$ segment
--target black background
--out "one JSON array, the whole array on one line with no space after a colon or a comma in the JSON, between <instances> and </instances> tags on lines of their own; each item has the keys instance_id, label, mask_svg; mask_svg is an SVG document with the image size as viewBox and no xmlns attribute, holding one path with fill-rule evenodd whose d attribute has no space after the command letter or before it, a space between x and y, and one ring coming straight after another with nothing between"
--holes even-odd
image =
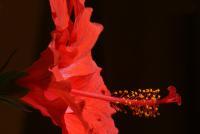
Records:
<instances>
[{"instance_id":1,"label":"black background","mask_svg":"<svg viewBox=\"0 0 200 134\"><path fill-rule=\"evenodd\" d=\"M116 125L119 129L120 134L184 134L192 133L198 129L198 115L200 111L198 107L199 103L198 97L199 93L199 70L200 16L199 2L190 0L101 0L87 0L86 5L94 7L92 20L103 24L105 29L99 38L93 51L94 58L99 66L103 67L102 75L109 90L147 88L159 88L164 91L170 85L175 85L182 96L183 101L183 105L179 107L173 104L160 106L161 116L154 119L139 118L121 113L117 113L114 117ZM50 39L50 32L53 28L48 0L0 0L0 63L4 62L11 51L17 48L18 52L7 68L7 70L16 69L23 69L31 65L32 62L39 57L39 53L46 48ZM52 125L49 119L44 117L37 111L30 113L21 112L1 103L0 108L1 119L0 122L0 134L17 134L16 128L20 128L19 133L28 134L57 134L62 133L60 129ZM17 116L23 119L15 119Z\"/></svg>"}]
</instances>

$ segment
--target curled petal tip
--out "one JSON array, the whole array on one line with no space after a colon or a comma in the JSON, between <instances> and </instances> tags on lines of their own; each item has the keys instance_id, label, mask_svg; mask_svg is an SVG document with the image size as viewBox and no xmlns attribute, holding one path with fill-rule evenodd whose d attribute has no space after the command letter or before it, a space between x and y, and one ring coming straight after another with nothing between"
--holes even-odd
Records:
<instances>
[{"instance_id":1,"label":"curled petal tip","mask_svg":"<svg viewBox=\"0 0 200 134\"><path fill-rule=\"evenodd\" d=\"M163 99L159 100L158 101L159 104L166 103L178 103L176 104L181 105L181 97L176 91L176 87L174 86L169 86L168 89L169 93L168 96L164 97Z\"/></svg>"},{"instance_id":2,"label":"curled petal tip","mask_svg":"<svg viewBox=\"0 0 200 134\"><path fill-rule=\"evenodd\" d=\"M171 95L173 99L174 97L174 101L179 105L181 105L182 101L181 102L181 97L176 91L176 87L174 86L169 86L168 89L170 97Z\"/></svg>"}]
</instances>

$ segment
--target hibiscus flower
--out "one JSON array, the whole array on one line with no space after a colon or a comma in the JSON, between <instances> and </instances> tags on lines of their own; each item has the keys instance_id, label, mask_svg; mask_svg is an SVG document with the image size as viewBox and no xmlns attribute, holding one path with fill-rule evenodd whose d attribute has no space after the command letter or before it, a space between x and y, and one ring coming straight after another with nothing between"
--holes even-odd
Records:
<instances>
[{"instance_id":1,"label":"hibiscus flower","mask_svg":"<svg viewBox=\"0 0 200 134\"><path fill-rule=\"evenodd\" d=\"M41 55L40 59L35 62L31 67L27 69L28 75L18 81L20 84L30 89L29 93L21 99L35 108L40 110L43 115L50 117L55 124L63 128L63 134L67 133L71 134L100 133L105 133L114 134L118 132L111 117L115 110L111 108L109 102L84 98L69 93L73 90L73 89L83 91L93 92L99 94L110 95L110 94L103 81L100 75L100 69L93 60L91 54L91 50L104 26L99 24L90 22L91 12L92 14L92 8L86 8L84 5L84 1L78 0L69 1L63 0L50 0L53 21L55 25L55 29L52 33L52 39L48 47ZM70 19L74 10L75 20Z\"/></svg>"},{"instance_id":2,"label":"hibiscus flower","mask_svg":"<svg viewBox=\"0 0 200 134\"><path fill-rule=\"evenodd\" d=\"M92 8L88 8L84 6L84 0L49 0L51 8L53 21L55 25L55 29L52 33L52 39L48 46L48 48L42 52L41 57L30 67L27 70L28 75L18 80L19 84L29 89L29 93L22 98L22 100L40 111L44 116L50 117L54 124L59 126L63 129L63 134L86 134L90 133L95 134L114 134L118 133L118 129L115 127L114 122L111 116L116 110L110 106L110 102L123 104L128 106L135 110L135 106L145 106L143 105L155 106L163 103L180 102L180 96L175 92L175 88L169 87L170 93L168 97L160 100L154 99L146 100L135 98L119 97L111 97L109 91L105 85L100 74L101 70L96 64L92 58L91 51L99 35L103 29L103 26L99 24L91 22L90 19L92 12Z\"/></svg>"}]
</instances>

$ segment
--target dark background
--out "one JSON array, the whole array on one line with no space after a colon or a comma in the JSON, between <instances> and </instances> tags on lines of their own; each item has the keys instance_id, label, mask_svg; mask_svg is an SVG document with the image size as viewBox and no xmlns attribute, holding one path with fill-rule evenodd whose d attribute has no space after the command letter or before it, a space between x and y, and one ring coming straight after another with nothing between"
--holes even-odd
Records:
<instances>
[{"instance_id":1,"label":"dark background","mask_svg":"<svg viewBox=\"0 0 200 134\"><path fill-rule=\"evenodd\" d=\"M164 91L170 85L175 85L182 96L183 101L183 105L179 107L173 104L160 106L161 116L154 119L137 118L128 114L118 113L113 116L121 134L188 134L198 130L198 123L195 123L198 119L200 112L198 107L199 103L198 97L199 95L199 62L200 49L199 45L200 41L200 5L198 1L186 0L106 0L87 0L86 5L94 7L92 20L103 24L105 28L93 50L93 54L97 64L103 68L102 74L106 84L110 90L125 89L150 88L159 88ZM0 62L2 65L11 52L17 48L17 52L7 68L7 71L15 69L23 69L29 66L38 57L40 52L46 48L50 39L50 32L53 28L48 0L0 0ZM41 116L39 112L25 113L10 106L0 103L0 134L61 134L61 130L53 125L48 118Z\"/></svg>"}]
</instances>

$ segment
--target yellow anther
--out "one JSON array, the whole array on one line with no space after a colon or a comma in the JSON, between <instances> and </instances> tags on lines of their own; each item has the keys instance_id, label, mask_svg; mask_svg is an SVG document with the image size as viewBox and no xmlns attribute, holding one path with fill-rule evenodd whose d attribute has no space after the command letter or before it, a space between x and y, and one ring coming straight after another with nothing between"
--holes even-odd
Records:
<instances>
[{"instance_id":1,"label":"yellow anther","mask_svg":"<svg viewBox=\"0 0 200 134\"><path fill-rule=\"evenodd\" d=\"M137 90L140 92L143 90L139 89Z\"/></svg>"},{"instance_id":2,"label":"yellow anther","mask_svg":"<svg viewBox=\"0 0 200 134\"><path fill-rule=\"evenodd\" d=\"M151 92L152 92L152 89L148 90Z\"/></svg>"},{"instance_id":3,"label":"yellow anther","mask_svg":"<svg viewBox=\"0 0 200 134\"><path fill-rule=\"evenodd\" d=\"M141 99L144 98L144 95L140 94L139 95L139 96Z\"/></svg>"},{"instance_id":4,"label":"yellow anther","mask_svg":"<svg viewBox=\"0 0 200 134\"><path fill-rule=\"evenodd\" d=\"M114 94L117 95L119 93L115 91Z\"/></svg>"},{"instance_id":5,"label":"yellow anther","mask_svg":"<svg viewBox=\"0 0 200 134\"><path fill-rule=\"evenodd\" d=\"M136 93L135 91L135 95L138 95L137 91Z\"/></svg>"},{"instance_id":6,"label":"yellow anther","mask_svg":"<svg viewBox=\"0 0 200 134\"><path fill-rule=\"evenodd\" d=\"M120 89L119 91L120 95L122 92Z\"/></svg>"},{"instance_id":7,"label":"yellow anther","mask_svg":"<svg viewBox=\"0 0 200 134\"><path fill-rule=\"evenodd\" d=\"M160 99L161 97L159 94L157 98Z\"/></svg>"},{"instance_id":8,"label":"yellow anther","mask_svg":"<svg viewBox=\"0 0 200 134\"><path fill-rule=\"evenodd\" d=\"M149 117L149 115L146 111L145 113L145 116L148 117Z\"/></svg>"},{"instance_id":9,"label":"yellow anther","mask_svg":"<svg viewBox=\"0 0 200 134\"><path fill-rule=\"evenodd\" d=\"M152 98L150 99L155 101L157 99L154 97L150 97Z\"/></svg>"},{"instance_id":10,"label":"yellow anther","mask_svg":"<svg viewBox=\"0 0 200 134\"><path fill-rule=\"evenodd\" d=\"M124 90L124 93L128 93L128 90Z\"/></svg>"},{"instance_id":11,"label":"yellow anther","mask_svg":"<svg viewBox=\"0 0 200 134\"><path fill-rule=\"evenodd\" d=\"M152 110L152 107L147 108L150 110Z\"/></svg>"}]
</instances>

